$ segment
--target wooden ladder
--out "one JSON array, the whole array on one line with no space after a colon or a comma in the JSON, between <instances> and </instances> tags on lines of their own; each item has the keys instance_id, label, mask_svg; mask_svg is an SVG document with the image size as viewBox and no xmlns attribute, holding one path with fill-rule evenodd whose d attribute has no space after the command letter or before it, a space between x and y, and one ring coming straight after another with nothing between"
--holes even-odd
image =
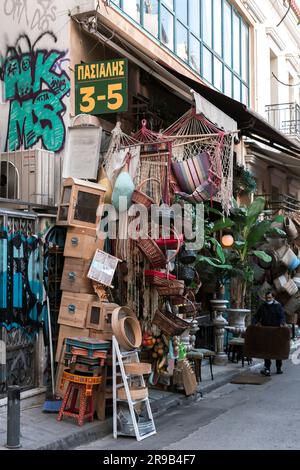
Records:
<instances>
[{"instance_id":1,"label":"wooden ladder","mask_svg":"<svg viewBox=\"0 0 300 470\"><path fill-rule=\"evenodd\" d=\"M131 418L137 441L141 441L157 433L156 430L150 404L149 397L134 401L131 396L130 389L130 383L133 377L138 377L142 387L146 387L145 381L143 375L128 375L126 374L124 365L134 359L134 362L138 363L140 362L138 350L126 351L121 351L117 340L115 336L113 336L113 352L112 356L113 362L113 433L115 440L119 435L128 436L128 435L118 430L118 402L127 402L129 407ZM143 403L146 405L149 421L151 421L151 431L145 434L141 434L135 410L135 406ZM124 388L126 393L126 399L118 399L118 389ZM117 378L121 376L121 382L117 384Z\"/></svg>"}]
</instances>

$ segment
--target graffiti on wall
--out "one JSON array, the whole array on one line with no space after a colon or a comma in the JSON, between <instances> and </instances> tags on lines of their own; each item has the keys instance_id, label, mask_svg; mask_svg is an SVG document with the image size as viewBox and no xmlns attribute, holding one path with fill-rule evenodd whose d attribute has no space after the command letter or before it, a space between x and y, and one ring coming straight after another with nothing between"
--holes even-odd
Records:
<instances>
[{"instance_id":1,"label":"graffiti on wall","mask_svg":"<svg viewBox=\"0 0 300 470\"><path fill-rule=\"evenodd\" d=\"M4 0L3 5L3 13L7 16L12 18L14 22L24 25L32 30L36 29L42 32L48 31L53 23L56 21L57 15L57 6L54 6L55 0L37 0L35 8L29 8L29 4L32 0Z\"/></svg>"},{"instance_id":2,"label":"graffiti on wall","mask_svg":"<svg viewBox=\"0 0 300 470\"><path fill-rule=\"evenodd\" d=\"M66 131L64 121L65 109L64 98L70 94L70 79L63 67L68 60L66 56L66 51L60 51L56 49L37 49L37 45L42 38L47 35L56 43L58 38L51 32L41 34L33 44L27 35L20 35L14 46L8 47L1 69L1 78L5 86L5 99L10 102L10 111L6 146L6 150L15 151L23 147L28 150L40 141L45 149L56 152L61 150L64 145Z\"/></svg>"}]
</instances>

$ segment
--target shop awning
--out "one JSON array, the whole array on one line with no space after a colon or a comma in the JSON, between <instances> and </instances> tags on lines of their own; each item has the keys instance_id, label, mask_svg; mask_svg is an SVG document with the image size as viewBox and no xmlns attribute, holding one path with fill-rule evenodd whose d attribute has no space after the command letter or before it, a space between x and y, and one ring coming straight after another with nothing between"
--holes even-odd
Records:
<instances>
[{"instance_id":1,"label":"shop awning","mask_svg":"<svg viewBox=\"0 0 300 470\"><path fill-rule=\"evenodd\" d=\"M271 149L259 144L254 141L249 139L246 143L248 156L254 156L264 161L270 165L275 164L280 165L286 168L296 177L300 177L300 162L299 158L288 155L284 152L272 151Z\"/></svg>"},{"instance_id":2,"label":"shop awning","mask_svg":"<svg viewBox=\"0 0 300 470\"><path fill-rule=\"evenodd\" d=\"M181 80L192 89L203 96L208 100L238 123L238 127L241 131L242 135L248 136L262 143L273 147L278 150L300 158L300 147L290 139L278 130L272 126L263 118L257 113L251 110L245 105L199 82L190 79L177 72L172 71L176 78ZM166 65L162 64L168 71L170 70Z\"/></svg>"}]
</instances>

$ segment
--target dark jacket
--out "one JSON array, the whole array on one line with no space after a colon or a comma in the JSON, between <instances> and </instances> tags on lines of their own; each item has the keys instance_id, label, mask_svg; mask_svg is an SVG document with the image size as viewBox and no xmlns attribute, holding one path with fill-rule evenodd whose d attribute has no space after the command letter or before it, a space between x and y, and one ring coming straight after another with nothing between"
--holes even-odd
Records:
<instances>
[{"instance_id":1,"label":"dark jacket","mask_svg":"<svg viewBox=\"0 0 300 470\"><path fill-rule=\"evenodd\" d=\"M275 301L271 305L266 302L260 306L254 318L254 324L259 323L263 326L267 326L278 327L285 324L285 316L284 311L282 306L279 302Z\"/></svg>"}]
</instances>

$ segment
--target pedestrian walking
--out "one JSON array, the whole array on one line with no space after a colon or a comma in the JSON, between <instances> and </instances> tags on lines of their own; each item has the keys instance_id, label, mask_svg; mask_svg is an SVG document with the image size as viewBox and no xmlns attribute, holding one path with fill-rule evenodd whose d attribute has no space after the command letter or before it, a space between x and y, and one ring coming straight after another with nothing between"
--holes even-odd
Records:
<instances>
[{"instance_id":1,"label":"pedestrian walking","mask_svg":"<svg viewBox=\"0 0 300 470\"><path fill-rule=\"evenodd\" d=\"M265 294L265 301L259 308L254 318L253 323L258 326L267 327L280 327L285 326L285 316L283 308L281 304L275 300L273 293L270 291ZM271 364L271 359L265 359L264 369L261 371L261 375L270 376ZM277 374L282 374L282 360L276 359L276 366Z\"/></svg>"}]
</instances>

